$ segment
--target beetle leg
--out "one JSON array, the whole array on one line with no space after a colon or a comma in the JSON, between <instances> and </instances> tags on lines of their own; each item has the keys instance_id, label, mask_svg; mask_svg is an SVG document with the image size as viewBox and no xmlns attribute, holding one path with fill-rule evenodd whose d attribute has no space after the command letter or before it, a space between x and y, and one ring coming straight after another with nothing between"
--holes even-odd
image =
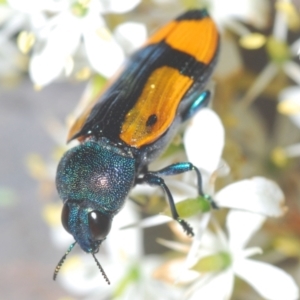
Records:
<instances>
[{"instance_id":1,"label":"beetle leg","mask_svg":"<svg viewBox=\"0 0 300 300\"><path fill-rule=\"evenodd\" d=\"M211 197L203 192L202 183L202 177L200 172L199 169L189 162L179 162L181 163L176 163L168 166L160 170L153 172L149 172L148 174L150 173L158 176L162 176L175 175L190 171L195 171L197 176L197 182L198 194L203 197L207 199L207 201L209 201L211 205L214 209L218 209L217 205Z\"/></svg>"},{"instance_id":2,"label":"beetle leg","mask_svg":"<svg viewBox=\"0 0 300 300\"><path fill-rule=\"evenodd\" d=\"M191 236L194 236L193 230L191 226L184 220L180 218L178 213L171 193L169 189L162 178L152 173L154 173L155 172L150 172L143 175L145 176L139 179L141 180L138 180L138 183L147 183L150 185L160 186L165 192L166 193L170 208L173 219L177 221L183 228L186 233Z\"/></svg>"}]
</instances>

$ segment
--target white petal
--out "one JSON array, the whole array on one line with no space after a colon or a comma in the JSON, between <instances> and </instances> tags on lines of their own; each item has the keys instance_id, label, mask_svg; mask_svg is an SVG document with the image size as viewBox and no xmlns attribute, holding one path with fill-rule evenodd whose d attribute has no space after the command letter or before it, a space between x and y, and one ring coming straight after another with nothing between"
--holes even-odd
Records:
<instances>
[{"instance_id":1,"label":"white petal","mask_svg":"<svg viewBox=\"0 0 300 300\"><path fill-rule=\"evenodd\" d=\"M292 54L292 56L299 56L300 38L299 40L299 38L297 39L293 42L290 45L290 50Z\"/></svg>"},{"instance_id":2,"label":"white petal","mask_svg":"<svg viewBox=\"0 0 300 300\"><path fill-rule=\"evenodd\" d=\"M264 222L266 218L258 214L250 213L248 212L231 210L228 214L226 220L229 238L229 246L232 252L241 250L244 248L255 232L256 233L260 229Z\"/></svg>"},{"instance_id":3,"label":"white petal","mask_svg":"<svg viewBox=\"0 0 300 300\"><path fill-rule=\"evenodd\" d=\"M29 70L31 79L36 85L43 86L48 84L56 78L61 74L64 66L64 57L60 55L56 54L51 51L46 50L39 54L34 54L30 61Z\"/></svg>"},{"instance_id":4,"label":"white petal","mask_svg":"<svg viewBox=\"0 0 300 300\"><path fill-rule=\"evenodd\" d=\"M231 298L232 290L233 290L234 276L231 268L220 273L215 275L207 282L204 285L200 286L196 283L187 293L191 295L183 299L194 300L204 299L215 300L228 300Z\"/></svg>"},{"instance_id":5,"label":"white petal","mask_svg":"<svg viewBox=\"0 0 300 300\"><path fill-rule=\"evenodd\" d=\"M140 0L101 0L101 9L102 13L124 13L129 11L136 7L140 2Z\"/></svg>"},{"instance_id":6,"label":"white petal","mask_svg":"<svg viewBox=\"0 0 300 300\"><path fill-rule=\"evenodd\" d=\"M192 242L195 243L195 247L193 244L193 253L189 254L189 260L186 265L188 268L195 264L198 261L204 257L221 252L228 252L227 239L224 244L224 240L218 235L220 234L216 234L208 229L204 232L200 242L196 240ZM198 249L196 249L196 246L198 246Z\"/></svg>"},{"instance_id":7,"label":"white petal","mask_svg":"<svg viewBox=\"0 0 300 300\"><path fill-rule=\"evenodd\" d=\"M291 61L287 61L283 66L283 68L287 75L298 84L300 84L300 68L298 63Z\"/></svg>"},{"instance_id":8,"label":"white petal","mask_svg":"<svg viewBox=\"0 0 300 300\"><path fill-rule=\"evenodd\" d=\"M191 246L187 256L186 259L185 263L187 267L188 268L195 264L197 261L199 257L199 252L198 254L201 244L202 246L202 237L204 233L207 228L208 223L210 219L211 213L204 213L206 214L202 214L200 221L199 219L198 227L196 232Z\"/></svg>"},{"instance_id":9,"label":"white petal","mask_svg":"<svg viewBox=\"0 0 300 300\"><path fill-rule=\"evenodd\" d=\"M25 13L33 13L37 11L45 10L51 8L53 8L54 4L55 3L51 0L42 0L44 1L36 0L25 0L27 1L19 0L7 0L7 1L9 5L10 6L15 9L21 11Z\"/></svg>"},{"instance_id":10,"label":"white petal","mask_svg":"<svg viewBox=\"0 0 300 300\"><path fill-rule=\"evenodd\" d=\"M195 198L198 196L198 192L196 187L196 183L194 186L190 183L195 181L195 174L190 173L190 174L186 173L182 180L174 179L170 177L165 179L165 182L171 191L172 191L172 195L175 203L182 201L188 198ZM208 179L208 176L205 176L202 171L202 185L204 186L203 180L205 183Z\"/></svg>"},{"instance_id":11,"label":"white petal","mask_svg":"<svg viewBox=\"0 0 300 300\"><path fill-rule=\"evenodd\" d=\"M168 270L165 271L169 274L167 275L172 277L170 278L171 282L173 278L174 285L181 284L179 285L186 284L193 282L199 277L199 273L196 271L187 269L185 266L184 262L184 258L178 258L171 261L170 261Z\"/></svg>"},{"instance_id":12,"label":"white petal","mask_svg":"<svg viewBox=\"0 0 300 300\"><path fill-rule=\"evenodd\" d=\"M290 114L289 116L296 126L300 128L300 113L297 113L297 109L299 109L300 105L300 90L299 86L292 86L282 90L282 91L279 95L279 100L281 103L285 102L287 103L288 102L295 107L295 113Z\"/></svg>"},{"instance_id":13,"label":"white petal","mask_svg":"<svg viewBox=\"0 0 300 300\"><path fill-rule=\"evenodd\" d=\"M23 29L24 25L27 21L27 17L26 15L22 13L12 12L12 14L10 18L5 22L2 19L1 22L0 41L1 45L3 43L7 43L10 38L11 40L11 37L19 32ZM2 20L3 21L3 25L2 22Z\"/></svg>"},{"instance_id":14,"label":"white petal","mask_svg":"<svg viewBox=\"0 0 300 300\"><path fill-rule=\"evenodd\" d=\"M225 160L221 159L217 169L215 171L216 176L219 177L223 177L227 176L230 172L230 167Z\"/></svg>"},{"instance_id":15,"label":"white petal","mask_svg":"<svg viewBox=\"0 0 300 300\"><path fill-rule=\"evenodd\" d=\"M242 251L242 256L240 257L246 258L256 255L264 253L262 252L264 251L260 248L258 247L252 247L245 249Z\"/></svg>"},{"instance_id":16,"label":"white petal","mask_svg":"<svg viewBox=\"0 0 300 300\"><path fill-rule=\"evenodd\" d=\"M236 19L241 19L248 23L254 24L258 27L262 27L267 25L268 21L267 17L270 6L268 1L256 0L246 1L248 0L240 1L233 0L225 1L211 0L210 2L211 12L215 20L219 23L224 22L233 18Z\"/></svg>"},{"instance_id":17,"label":"white petal","mask_svg":"<svg viewBox=\"0 0 300 300\"><path fill-rule=\"evenodd\" d=\"M171 217L163 215L153 215L155 216L148 217L141 220L139 222L127 224L121 228L122 230L125 229L135 227L145 228L152 227L167 223L173 221L173 220Z\"/></svg>"},{"instance_id":18,"label":"white petal","mask_svg":"<svg viewBox=\"0 0 300 300\"><path fill-rule=\"evenodd\" d=\"M249 259L245 259L240 261L234 266L234 270L237 275L246 281L262 296L266 299L273 300L294 300L299 299L299 290L297 285L292 277L282 270L274 266L262 262L254 261Z\"/></svg>"},{"instance_id":19,"label":"white petal","mask_svg":"<svg viewBox=\"0 0 300 300\"><path fill-rule=\"evenodd\" d=\"M54 29L50 31L50 33L47 39L47 46L53 51L62 53L62 55L72 55L77 48L79 44L80 39L82 32L82 21L70 13L66 12L59 15L56 20L56 25Z\"/></svg>"},{"instance_id":20,"label":"white petal","mask_svg":"<svg viewBox=\"0 0 300 300\"><path fill-rule=\"evenodd\" d=\"M30 29L31 27L36 34L38 38L40 29L47 25L47 21L48 21L46 16L42 13L38 12L38 13L31 14L29 19L28 21L30 24ZM35 30L38 29L37 31Z\"/></svg>"},{"instance_id":21,"label":"white petal","mask_svg":"<svg viewBox=\"0 0 300 300\"><path fill-rule=\"evenodd\" d=\"M187 253L189 248L189 245L180 243L179 242L167 240L162 238L158 238L157 241L160 244L166 247L167 248L171 249L178 252ZM183 266L183 261L182 264Z\"/></svg>"},{"instance_id":22,"label":"white petal","mask_svg":"<svg viewBox=\"0 0 300 300\"><path fill-rule=\"evenodd\" d=\"M288 23L286 20L286 13L279 9L278 9L275 14L275 19L273 25L273 31L272 35L275 39L279 41L286 42L288 29Z\"/></svg>"},{"instance_id":23,"label":"white petal","mask_svg":"<svg viewBox=\"0 0 300 300\"><path fill-rule=\"evenodd\" d=\"M99 28L87 28L84 33L84 39L87 55L90 62L92 66L95 70L101 74L106 77L111 77L120 67L124 60L124 54L121 48L110 34L104 26Z\"/></svg>"},{"instance_id":24,"label":"white petal","mask_svg":"<svg viewBox=\"0 0 300 300\"><path fill-rule=\"evenodd\" d=\"M173 2L173 0L153 0L151 1L158 5L162 5L169 4Z\"/></svg>"},{"instance_id":25,"label":"white petal","mask_svg":"<svg viewBox=\"0 0 300 300\"><path fill-rule=\"evenodd\" d=\"M115 216L112 223L112 227L111 231L106 240L103 244L108 249L107 253L112 257L114 261L120 260L120 256L123 256L123 258L131 259L135 257L137 260L142 254L142 236L141 229L137 227L130 229L124 230L120 230L121 226L122 227L130 221L135 222L139 221L139 215L137 211L134 206L134 203L127 201L121 211Z\"/></svg>"},{"instance_id":26,"label":"white petal","mask_svg":"<svg viewBox=\"0 0 300 300\"><path fill-rule=\"evenodd\" d=\"M196 114L187 128L184 135L184 143L189 161L194 164L198 167L205 170L211 174L218 166L220 160L224 145L224 129L220 119L211 109L205 108Z\"/></svg>"},{"instance_id":27,"label":"white petal","mask_svg":"<svg viewBox=\"0 0 300 300\"><path fill-rule=\"evenodd\" d=\"M0 8L0 23L2 27L9 19L11 19L13 15L17 15L17 13L8 6L6 5L2 5ZM1 30L2 32L3 28L3 26Z\"/></svg>"},{"instance_id":28,"label":"white petal","mask_svg":"<svg viewBox=\"0 0 300 300\"><path fill-rule=\"evenodd\" d=\"M284 148L284 151L288 157L296 157L300 156L300 143L295 144L291 145L290 145Z\"/></svg>"},{"instance_id":29,"label":"white petal","mask_svg":"<svg viewBox=\"0 0 300 300\"><path fill-rule=\"evenodd\" d=\"M68 14L62 14L57 20L59 22L54 29L50 31L45 42L46 44L42 51L38 52L39 49L36 48L31 59L29 68L32 81L37 84L42 86L47 84L60 75L66 64L67 60L75 51L79 43L81 31L79 27L80 25L74 17L67 13Z\"/></svg>"},{"instance_id":30,"label":"white petal","mask_svg":"<svg viewBox=\"0 0 300 300\"><path fill-rule=\"evenodd\" d=\"M147 37L147 31L145 25L141 23L133 22L127 22L121 24L116 28L114 33L115 37L118 42L123 48L127 54L131 53L142 45L145 41Z\"/></svg>"},{"instance_id":31,"label":"white petal","mask_svg":"<svg viewBox=\"0 0 300 300\"><path fill-rule=\"evenodd\" d=\"M218 192L213 198L220 207L226 207L244 210L269 216L274 217L282 216L286 211L284 204L285 199L282 191L278 185L274 181L261 177L253 177L252 179L248 179L236 182L227 186Z\"/></svg>"}]
</instances>

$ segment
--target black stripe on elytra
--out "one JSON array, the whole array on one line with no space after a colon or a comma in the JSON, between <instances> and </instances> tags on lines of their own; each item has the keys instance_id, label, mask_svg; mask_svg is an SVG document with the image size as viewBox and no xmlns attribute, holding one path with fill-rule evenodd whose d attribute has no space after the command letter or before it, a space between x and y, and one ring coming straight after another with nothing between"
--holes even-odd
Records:
<instances>
[{"instance_id":1,"label":"black stripe on elytra","mask_svg":"<svg viewBox=\"0 0 300 300\"><path fill-rule=\"evenodd\" d=\"M125 117L129 110L133 108L140 96L149 77L156 69L164 66L168 66L179 70L181 74L195 79L198 84L202 84L207 81L212 69L205 64L198 61L190 55L174 49L163 41L157 44L150 45L136 52L128 62L124 71L114 84L109 88L99 100L99 102L95 105L80 132L73 137L74 138L84 135L92 135L96 137L104 136L116 143L121 142L119 137ZM208 70L209 74L205 71Z\"/></svg>"},{"instance_id":2,"label":"black stripe on elytra","mask_svg":"<svg viewBox=\"0 0 300 300\"><path fill-rule=\"evenodd\" d=\"M200 20L206 17L209 17L209 15L206 9L201 9L203 10L192 10L188 11L182 15L178 17L175 19L176 21L191 20Z\"/></svg>"}]
</instances>

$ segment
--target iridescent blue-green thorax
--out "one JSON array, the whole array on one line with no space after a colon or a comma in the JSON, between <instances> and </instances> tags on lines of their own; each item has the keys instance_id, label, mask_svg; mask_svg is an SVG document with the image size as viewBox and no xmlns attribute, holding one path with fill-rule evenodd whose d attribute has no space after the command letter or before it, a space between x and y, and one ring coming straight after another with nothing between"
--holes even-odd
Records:
<instances>
[{"instance_id":1,"label":"iridescent blue-green thorax","mask_svg":"<svg viewBox=\"0 0 300 300\"><path fill-rule=\"evenodd\" d=\"M105 239L110 230L112 218L121 208L128 194L129 190L133 187L135 178L135 159L127 152L113 145L105 139L101 139L97 141L89 140L67 151L61 160L58 166L56 178L56 185L59 194L64 203L64 207L62 215L62 221L65 228L68 232L72 234L83 250L87 252L93 252L97 251L101 241Z\"/></svg>"}]
</instances>

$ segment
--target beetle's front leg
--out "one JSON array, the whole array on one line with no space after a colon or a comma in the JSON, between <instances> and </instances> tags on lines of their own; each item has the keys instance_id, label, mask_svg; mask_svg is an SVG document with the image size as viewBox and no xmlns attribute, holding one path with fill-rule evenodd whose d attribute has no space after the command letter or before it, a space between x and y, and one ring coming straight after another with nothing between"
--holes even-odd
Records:
<instances>
[{"instance_id":1,"label":"beetle's front leg","mask_svg":"<svg viewBox=\"0 0 300 300\"><path fill-rule=\"evenodd\" d=\"M162 178L154 174L154 172L148 172L142 178L138 178L137 183L148 183L149 185L156 186L160 186L165 192L166 193L170 208L173 219L177 221L182 227L187 234L187 235L194 236L193 230L191 226L184 220L180 218L178 213L171 193L169 189Z\"/></svg>"}]
</instances>

